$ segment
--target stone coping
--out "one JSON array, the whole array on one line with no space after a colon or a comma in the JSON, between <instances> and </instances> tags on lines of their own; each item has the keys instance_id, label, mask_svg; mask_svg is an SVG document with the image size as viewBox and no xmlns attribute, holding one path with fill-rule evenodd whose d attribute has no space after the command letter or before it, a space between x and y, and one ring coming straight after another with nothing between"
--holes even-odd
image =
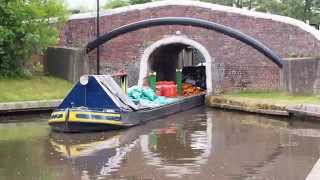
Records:
<instances>
[{"instance_id":1,"label":"stone coping","mask_svg":"<svg viewBox=\"0 0 320 180\"><path fill-rule=\"evenodd\" d=\"M316 119L320 119L320 105L306 104L302 105L290 106L286 109L288 109L288 112L295 116L300 117L308 117Z\"/></svg>"},{"instance_id":2,"label":"stone coping","mask_svg":"<svg viewBox=\"0 0 320 180\"><path fill-rule=\"evenodd\" d=\"M206 105L210 107L224 109L242 111L246 112L253 113L268 115L281 116L293 118L297 117L306 120L315 121L319 121L320 119L320 105L309 104L291 105L283 105L260 103L247 103L242 101L238 101L234 99L229 99L222 96L207 96L206 103Z\"/></svg>"},{"instance_id":3,"label":"stone coping","mask_svg":"<svg viewBox=\"0 0 320 180\"><path fill-rule=\"evenodd\" d=\"M209 105L211 107L223 109L235 110L239 111L243 111L253 113L269 115L284 116L289 116L289 113L286 111L274 110L270 110L254 108L246 107L242 106L238 106L234 105L226 104L213 103Z\"/></svg>"},{"instance_id":4,"label":"stone coping","mask_svg":"<svg viewBox=\"0 0 320 180\"><path fill-rule=\"evenodd\" d=\"M4 102L0 103L0 113L16 112L20 112L24 111L24 112L28 111L45 110L52 110L58 106L63 101L60 99L56 99L54 100L45 100L31 101L13 102Z\"/></svg>"},{"instance_id":5,"label":"stone coping","mask_svg":"<svg viewBox=\"0 0 320 180\"><path fill-rule=\"evenodd\" d=\"M283 60L292 61L309 60L316 60L320 59L320 57L290 57L286 58L283 58Z\"/></svg>"},{"instance_id":6,"label":"stone coping","mask_svg":"<svg viewBox=\"0 0 320 180\"><path fill-rule=\"evenodd\" d=\"M260 114L270 115L281 116L289 116L289 112L287 111L285 106L270 104L266 104L252 103L248 104L244 102L235 100L230 100L225 98L221 96L207 96L206 103L207 106L216 108L234 110Z\"/></svg>"}]
</instances>

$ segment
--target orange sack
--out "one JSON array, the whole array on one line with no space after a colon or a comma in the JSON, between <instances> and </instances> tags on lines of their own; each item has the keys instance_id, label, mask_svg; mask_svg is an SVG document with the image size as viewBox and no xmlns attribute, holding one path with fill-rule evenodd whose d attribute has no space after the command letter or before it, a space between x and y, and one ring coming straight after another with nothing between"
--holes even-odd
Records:
<instances>
[{"instance_id":1,"label":"orange sack","mask_svg":"<svg viewBox=\"0 0 320 180\"><path fill-rule=\"evenodd\" d=\"M185 96L189 96L196 95L204 91L201 88L194 86L191 84L187 83L183 83L182 86L183 95Z\"/></svg>"}]
</instances>

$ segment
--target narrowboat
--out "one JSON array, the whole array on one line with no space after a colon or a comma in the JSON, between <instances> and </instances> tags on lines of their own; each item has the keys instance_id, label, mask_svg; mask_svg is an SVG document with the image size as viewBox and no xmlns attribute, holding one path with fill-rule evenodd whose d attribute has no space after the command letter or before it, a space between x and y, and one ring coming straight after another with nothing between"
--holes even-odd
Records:
<instances>
[{"instance_id":1,"label":"narrowboat","mask_svg":"<svg viewBox=\"0 0 320 180\"><path fill-rule=\"evenodd\" d=\"M84 75L80 79L58 107L51 115L48 123L54 131L65 132L78 132L105 131L129 128L146 122L193 108L204 104L205 93L201 93L196 95L176 97L177 100L171 103L165 105L154 107L148 107L137 104L132 101L125 92L110 75Z\"/></svg>"},{"instance_id":2,"label":"narrowboat","mask_svg":"<svg viewBox=\"0 0 320 180\"><path fill-rule=\"evenodd\" d=\"M136 155L142 153L143 158L146 163L142 163L156 168L164 164L174 168L167 168L166 174L181 172L183 174L189 172L187 169L197 167L207 162L208 156L210 156L212 145L212 124L211 119L202 116L206 112L201 108L195 108L187 112L181 117L177 114L175 120L169 120L165 123L160 121L154 122L150 122L147 126L137 126L124 131L114 131L106 133L102 132L94 133L69 134L52 132L49 134L48 147L44 153L48 155L54 165L64 164L69 164L74 171L73 175L77 175L78 172L86 172L87 179L97 179L98 176L102 179L108 179L107 176L119 170L119 167L128 156ZM178 156L183 164L178 163L171 161L172 157L168 157L168 153L167 148L162 147L177 147L171 149L169 154ZM198 122L193 122L196 127L190 127L190 120L193 117L199 117L201 113L201 117ZM166 140L171 137L171 141ZM198 150L193 150L195 146ZM204 118L207 121L204 123Z\"/></svg>"}]
</instances>

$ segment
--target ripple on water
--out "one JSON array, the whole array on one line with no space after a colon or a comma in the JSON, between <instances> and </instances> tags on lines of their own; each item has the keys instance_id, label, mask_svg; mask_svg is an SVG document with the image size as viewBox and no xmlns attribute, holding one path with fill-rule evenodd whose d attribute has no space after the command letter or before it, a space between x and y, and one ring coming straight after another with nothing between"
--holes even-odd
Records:
<instances>
[{"instance_id":1,"label":"ripple on water","mask_svg":"<svg viewBox=\"0 0 320 180\"><path fill-rule=\"evenodd\" d=\"M221 180L228 179L267 179L271 177L275 179L304 179L319 156L320 132L314 125L302 123L298 124L275 118L209 109L198 108L144 124L124 131L115 131L102 133L70 134L53 133L49 131L46 122L10 123L0 125L0 179L45 179L59 179L64 180L87 179L139 179L143 178L156 179L217 179Z\"/></svg>"}]
</instances>

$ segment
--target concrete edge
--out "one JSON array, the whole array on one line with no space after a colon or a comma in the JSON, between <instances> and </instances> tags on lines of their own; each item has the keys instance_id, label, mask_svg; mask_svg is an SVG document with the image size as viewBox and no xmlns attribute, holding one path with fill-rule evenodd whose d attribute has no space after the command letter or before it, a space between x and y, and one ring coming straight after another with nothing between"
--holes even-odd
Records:
<instances>
[{"instance_id":1,"label":"concrete edge","mask_svg":"<svg viewBox=\"0 0 320 180\"><path fill-rule=\"evenodd\" d=\"M283 116L289 117L291 115L290 114L285 107L280 106L271 104L253 104L247 105L244 103L240 101L232 100L219 96L207 96L206 101L206 105L209 107L232 110L248 112L249 113L253 113L266 115ZM266 109L260 108L259 109L259 105L265 105L270 106L269 109L265 108Z\"/></svg>"},{"instance_id":2,"label":"concrete edge","mask_svg":"<svg viewBox=\"0 0 320 180\"><path fill-rule=\"evenodd\" d=\"M47 100L31 101L13 102L6 102L0 103L0 114L10 113L19 112L29 112L43 110L48 110L46 111L52 110L59 106L62 101L61 99L56 99L54 100Z\"/></svg>"},{"instance_id":3,"label":"concrete edge","mask_svg":"<svg viewBox=\"0 0 320 180\"><path fill-rule=\"evenodd\" d=\"M268 110L255 108L251 108L243 106L239 106L227 104L212 103L208 106L215 108L225 109L232 110L243 111L251 113L263 114L267 115L284 116L289 116L289 113L287 111L273 110Z\"/></svg>"},{"instance_id":4,"label":"concrete edge","mask_svg":"<svg viewBox=\"0 0 320 180\"><path fill-rule=\"evenodd\" d=\"M291 113L295 114L297 116L308 116L318 118L320 118L320 114L318 113L312 112L301 110L292 109L288 109L288 112Z\"/></svg>"}]
</instances>

